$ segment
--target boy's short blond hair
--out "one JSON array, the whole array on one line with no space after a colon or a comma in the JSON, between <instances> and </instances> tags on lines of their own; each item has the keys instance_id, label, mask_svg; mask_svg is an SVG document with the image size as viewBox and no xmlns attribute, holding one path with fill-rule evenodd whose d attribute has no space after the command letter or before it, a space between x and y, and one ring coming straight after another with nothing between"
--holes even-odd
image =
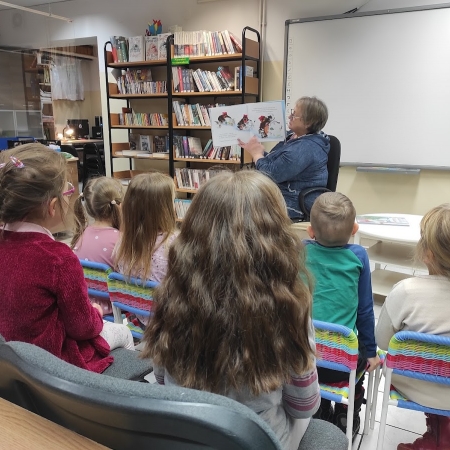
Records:
<instances>
[{"instance_id":1,"label":"boy's short blond hair","mask_svg":"<svg viewBox=\"0 0 450 450\"><path fill-rule=\"evenodd\" d=\"M353 204L349 198L342 194L337 192L327 192L319 196L314 203L311 210L310 217L311 226L314 232L316 240L322 245L329 247L346 245L352 234L356 215L356 211Z\"/></svg>"}]
</instances>

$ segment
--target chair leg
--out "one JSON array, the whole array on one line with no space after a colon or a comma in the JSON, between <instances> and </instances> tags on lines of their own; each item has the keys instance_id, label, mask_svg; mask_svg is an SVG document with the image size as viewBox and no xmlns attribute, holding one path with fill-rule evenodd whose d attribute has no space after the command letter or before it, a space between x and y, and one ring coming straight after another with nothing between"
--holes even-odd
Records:
<instances>
[{"instance_id":1,"label":"chair leg","mask_svg":"<svg viewBox=\"0 0 450 450\"><path fill-rule=\"evenodd\" d=\"M378 366L375 371L375 375L374 386L372 401L372 408L370 420L370 429L372 430L374 429L376 413L377 406L378 394L379 386L382 374L381 368L382 367Z\"/></svg>"},{"instance_id":2,"label":"chair leg","mask_svg":"<svg viewBox=\"0 0 450 450\"><path fill-rule=\"evenodd\" d=\"M368 384L368 388L366 400L366 406L364 423L363 434L367 435L369 432L369 421L371 417L372 411L372 397L373 393L374 377L374 372L372 371L373 372L369 372Z\"/></svg>"},{"instance_id":3,"label":"chair leg","mask_svg":"<svg viewBox=\"0 0 450 450\"><path fill-rule=\"evenodd\" d=\"M383 450L384 437L386 425L390 394L390 388L392 373L392 369L387 368L385 379L385 384L383 396L383 401L381 415L379 432L377 446L377 450Z\"/></svg>"},{"instance_id":4,"label":"chair leg","mask_svg":"<svg viewBox=\"0 0 450 450\"><path fill-rule=\"evenodd\" d=\"M353 430L354 405L355 399L356 372L355 369L350 372L349 383L349 396L348 400L347 421L347 426L346 435L349 441L349 445L348 450L352 450Z\"/></svg>"}]
</instances>

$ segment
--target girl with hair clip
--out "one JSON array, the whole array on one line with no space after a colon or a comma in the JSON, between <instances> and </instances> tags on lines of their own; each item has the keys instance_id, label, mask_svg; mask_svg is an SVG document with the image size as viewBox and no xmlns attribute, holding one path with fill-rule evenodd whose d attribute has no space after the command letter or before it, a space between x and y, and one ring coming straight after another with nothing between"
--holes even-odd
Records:
<instances>
[{"instance_id":1,"label":"girl with hair clip","mask_svg":"<svg viewBox=\"0 0 450 450\"><path fill-rule=\"evenodd\" d=\"M310 278L305 268L303 246L292 229L281 192L268 177L255 171L241 171L236 173L225 172L212 178L197 193L184 219L177 242L169 249L168 274L154 295L154 314L144 334L144 356L153 358L156 378L160 384L181 386L220 394L241 402L259 414L272 428L286 450L297 449L312 416L321 404L314 354L314 336L311 321L311 293L307 283ZM335 449L347 449L347 441L343 433L331 424L325 424L334 434Z\"/></svg>"},{"instance_id":2,"label":"girl with hair clip","mask_svg":"<svg viewBox=\"0 0 450 450\"><path fill-rule=\"evenodd\" d=\"M76 189L66 180L66 161L56 152L40 144L33 143L0 153L0 221L3 225L0 234L0 284L2 288L2 313L0 317L0 333L7 341L16 340L33 344L76 366L99 373L103 372L114 360L109 351L119 346L134 349L132 336L126 326L103 322L101 307L90 304L82 268L76 256L65 243L55 241L50 231L64 222L69 206L69 198Z\"/></svg>"},{"instance_id":3,"label":"girl with hair clip","mask_svg":"<svg viewBox=\"0 0 450 450\"><path fill-rule=\"evenodd\" d=\"M75 202L74 206L75 218L75 226L74 235L71 242L71 247L78 258L96 262L103 263L111 267L115 266L114 265L112 254L115 245L119 238L119 232L121 217L121 213L120 206L123 200L124 194L122 185L117 179L106 177L101 177L88 180L83 192ZM89 221L85 211L94 219L93 225L88 225ZM85 209L83 206L82 200L84 200Z\"/></svg>"},{"instance_id":4,"label":"girl with hair clip","mask_svg":"<svg viewBox=\"0 0 450 450\"><path fill-rule=\"evenodd\" d=\"M117 179L106 177L99 177L88 180L83 192L76 200L74 204L75 228L71 243L71 247L79 259L103 263L110 267L114 266L112 254L119 237L119 232L121 217L121 211L120 207L124 196L122 184ZM112 314L112 306L109 300L95 297L91 297L92 301L100 305L104 314ZM88 225L89 221L86 211L94 220L93 225ZM84 208L82 201L84 199Z\"/></svg>"},{"instance_id":5,"label":"girl with hair clip","mask_svg":"<svg viewBox=\"0 0 450 450\"><path fill-rule=\"evenodd\" d=\"M132 178L127 189L122 206L122 217L121 236L114 251L115 261L115 268L128 278L134 277L143 280L150 280L160 283L165 277L167 270L167 261L168 249L176 236L176 219L174 207L175 189L173 180L168 176L158 172L151 172L138 175ZM137 316L138 320L145 326L149 318L142 316Z\"/></svg>"},{"instance_id":6,"label":"girl with hair clip","mask_svg":"<svg viewBox=\"0 0 450 450\"><path fill-rule=\"evenodd\" d=\"M393 335L400 331L412 331L450 337L450 303L449 299L450 285L450 204L446 203L433 208L422 218L420 229L421 236L416 249L417 259L424 262L428 269L429 275L415 275L396 284L384 302L376 329L376 340L379 347L386 350ZM450 403L450 386L400 376L393 373L392 383L397 390L411 400L429 408L448 410ZM450 449L450 417L426 413L427 432L411 444L398 444L398 450L439 450Z\"/></svg>"}]
</instances>

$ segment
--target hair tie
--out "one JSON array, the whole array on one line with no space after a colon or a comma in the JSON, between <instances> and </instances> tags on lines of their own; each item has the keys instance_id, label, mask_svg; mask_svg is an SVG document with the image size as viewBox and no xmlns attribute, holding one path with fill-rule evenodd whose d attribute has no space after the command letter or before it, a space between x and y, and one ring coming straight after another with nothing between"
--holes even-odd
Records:
<instances>
[{"instance_id":1,"label":"hair tie","mask_svg":"<svg viewBox=\"0 0 450 450\"><path fill-rule=\"evenodd\" d=\"M118 203L114 200L113 200L109 203L112 205L116 205Z\"/></svg>"},{"instance_id":2,"label":"hair tie","mask_svg":"<svg viewBox=\"0 0 450 450\"><path fill-rule=\"evenodd\" d=\"M80 198L83 198L84 196L83 192L82 191L79 195Z\"/></svg>"},{"instance_id":3,"label":"hair tie","mask_svg":"<svg viewBox=\"0 0 450 450\"><path fill-rule=\"evenodd\" d=\"M23 163L17 158L13 156L10 156L9 159L11 160L15 167L19 168L23 168L25 167ZM0 165L0 169L1 168L5 167L6 163L1 163Z\"/></svg>"}]
</instances>

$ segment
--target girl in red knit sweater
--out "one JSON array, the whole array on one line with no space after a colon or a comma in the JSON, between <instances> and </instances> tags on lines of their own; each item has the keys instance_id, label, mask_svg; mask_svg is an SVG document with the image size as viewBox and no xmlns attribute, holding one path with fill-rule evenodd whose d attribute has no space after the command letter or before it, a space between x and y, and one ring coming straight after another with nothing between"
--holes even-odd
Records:
<instances>
[{"instance_id":1,"label":"girl in red knit sweater","mask_svg":"<svg viewBox=\"0 0 450 450\"><path fill-rule=\"evenodd\" d=\"M31 343L43 348L58 357L81 368L101 373L114 361L109 351L116 347L134 348L131 335L125 326L111 323L103 323L101 307L90 304L82 268L76 256L66 244L54 240L51 231L64 222L69 206L69 197L76 189L66 180L66 161L61 155L40 144L28 144L0 153L0 221L3 225L0 231L0 284L2 292L2 313L0 317L0 334L8 341L14 340Z\"/></svg>"}]
</instances>

